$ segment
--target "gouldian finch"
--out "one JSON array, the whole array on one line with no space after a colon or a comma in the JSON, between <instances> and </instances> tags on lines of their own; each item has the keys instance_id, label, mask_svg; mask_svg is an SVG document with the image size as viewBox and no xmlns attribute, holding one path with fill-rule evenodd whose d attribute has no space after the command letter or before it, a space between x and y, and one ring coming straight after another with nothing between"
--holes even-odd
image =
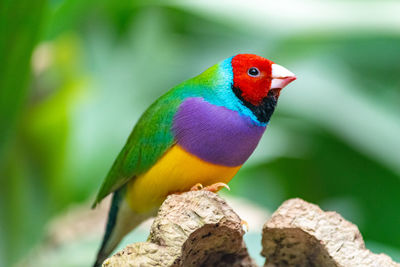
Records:
<instances>
[{"instance_id":1,"label":"gouldian finch","mask_svg":"<svg viewBox=\"0 0 400 267\"><path fill-rule=\"evenodd\" d=\"M94 208L106 195L113 194L103 241L94 266L99 266L115 248L124 236L143 221L155 214L162 203L169 194L178 193L201 188L216 192L228 183L250 156L258 144L275 109L281 89L296 79L295 75L285 68L265 58L252 54L238 54L211 67L201 74L182 83L173 88L156 100L144 113L135 126L122 150L119 154L101 187L94 203Z\"/></svg>"}]
</instances>

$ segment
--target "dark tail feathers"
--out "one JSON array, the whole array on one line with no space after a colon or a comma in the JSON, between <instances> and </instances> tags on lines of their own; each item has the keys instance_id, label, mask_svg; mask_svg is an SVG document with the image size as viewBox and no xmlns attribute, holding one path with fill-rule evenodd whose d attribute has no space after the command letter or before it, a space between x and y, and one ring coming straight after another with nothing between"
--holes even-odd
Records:
<instances>
[{"instance_id":1,"label":"dark tail feathers","mask_svg":"<svg viewBox=\"0 0 400 267\"><path fill-rule=\"evenodd\" d=\"M112 201L111 206L109 210L106 228L102 243L100 248L97 254L96 260L93 266L94 267L100 267L104 261L109 255L112 252L106 252L105 249L108 241L115 226L117 218L120 202L122 198L122 192L125 188L124 186L113 193Z\"/></svg>"}]
</instances>

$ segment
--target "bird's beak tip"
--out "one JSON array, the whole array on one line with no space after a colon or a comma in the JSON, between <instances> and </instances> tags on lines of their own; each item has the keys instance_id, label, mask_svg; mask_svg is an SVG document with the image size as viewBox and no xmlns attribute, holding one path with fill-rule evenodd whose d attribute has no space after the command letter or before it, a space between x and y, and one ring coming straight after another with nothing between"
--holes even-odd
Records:
<instances>
[{"instance_id":1,"label":"bird's beak tip","mask_svg":"<svg viewBox=\"0 0 400 267\"><path fill-rule=\"evenodd\" d=\"M297 79L297 78L294 73L285 68L284 67L277 64L272 64L272 74L271 89L275 88L279 88L281 89L288 85L290 83Z\"/></svg>"}]
</instances>

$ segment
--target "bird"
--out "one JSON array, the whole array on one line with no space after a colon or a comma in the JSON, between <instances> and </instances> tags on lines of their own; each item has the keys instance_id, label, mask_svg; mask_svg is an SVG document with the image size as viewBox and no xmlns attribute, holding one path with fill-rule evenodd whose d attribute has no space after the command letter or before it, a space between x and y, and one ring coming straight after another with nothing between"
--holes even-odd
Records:
<instances>
[{"instance_id":1,"label":"bird","mask_svg":"<svg viewBox=\"0 0 400 267\"><path fill-rule=\"evenodd\" d=\"M217 192L227 185L254 151L267 126L274 111L282 89L297 78L292 72L268 59L254 54L237 54L218 63L197 76L187 80L176 86L157 99L143 114L134 127L124 146L112 166L100 188L92 208L102 201L107 195L113 194L104 235L94 266L100 266L113 251L125 235L145 220L156 215L157 210L168 195L193 190L205 190Z\"/></svg>"}]
</instances>

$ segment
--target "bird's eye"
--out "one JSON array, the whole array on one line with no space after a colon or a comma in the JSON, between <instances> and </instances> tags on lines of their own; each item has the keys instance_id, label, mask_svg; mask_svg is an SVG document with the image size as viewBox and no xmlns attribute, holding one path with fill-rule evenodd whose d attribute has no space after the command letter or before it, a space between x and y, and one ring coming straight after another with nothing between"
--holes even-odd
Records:
<instances>
[{"instance_id":1,"label":"bird's eye","mask_svg":"<svg viewBox=\"0 0 400 267\"><path fill-rule=\"evenodd\" d=\"M248 69L248 75L252 77L256 77L260 75L260 73L258 69L259 68L254 67L252 67Z\"/></svg>"}]
</instances>

